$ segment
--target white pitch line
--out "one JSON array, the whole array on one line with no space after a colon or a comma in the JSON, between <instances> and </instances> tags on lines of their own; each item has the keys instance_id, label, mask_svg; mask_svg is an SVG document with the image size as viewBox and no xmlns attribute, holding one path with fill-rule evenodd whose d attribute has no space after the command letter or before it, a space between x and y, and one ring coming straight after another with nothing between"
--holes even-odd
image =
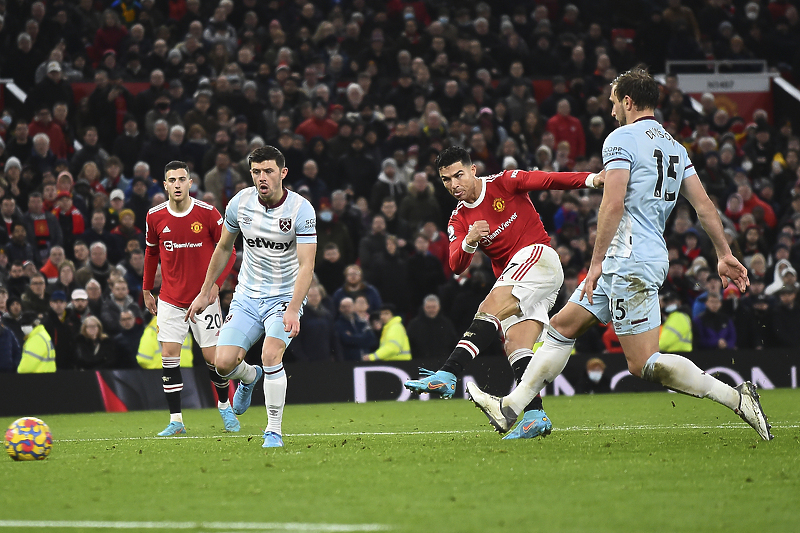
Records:
<instances>
[{"instance_id":1,"label":"white pitch line","mask_svg":"<svg viewBox=\"0 0 800 533\"><path fill-rule=\"evenodd\" d=\"M244 522L236 523L208 522L134 522L112 521L42 521L0 520L0 528L79 528L102 529L183 529L222 529L232 531L236 530L289 531L312 532L362 532L385 531L394 529L390 526L379 524L335 524L319 523L250 523Z\"/></svg>"},{"instance_id":2,"label":"white pitch line","mask_svg":"<svg viewBox=\"0 0 800 533\"><path fill-rule=\"evenodd\" d=\"M554 432L615 431L652 431L682 429L741 429L749 427L742 423L733 423L714 425L692 424L668 425L630 425L554 427ZM494 433L493 430L480 428L471 430L424 431L392 432L350 432L306 433L284 434L284 437L342 437L375 436L433 435L488 433ZM69 439L54 439L54 442L103 442L126 441L150 441L188 439L253 438L262 436L257 434L252 435L242 434L236 435L225 434L221 435L197 436L163 437L150 436L105 438ZM800 424L772 424L773 429L793 429L800 428Z\"/></svg>"}]
</instances>

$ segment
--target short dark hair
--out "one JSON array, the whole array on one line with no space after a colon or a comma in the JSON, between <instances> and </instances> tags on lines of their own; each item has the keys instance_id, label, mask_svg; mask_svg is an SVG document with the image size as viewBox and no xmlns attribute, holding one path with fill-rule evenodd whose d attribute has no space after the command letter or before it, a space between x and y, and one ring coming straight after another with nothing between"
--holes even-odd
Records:
<instances>
[{"instance_id":1,"label":"short dark hair","mask_svg":"<svg viewBox=\"0 0 800 533\"><path fill-rule=\"evenodd\" d=\"M458 146L454 146L445 149L438 155L434 163L437 170L438 169L451 166L456 163L461 162L463 166L468 167L472 165L472 161L468 151L462 147Z\"/></svg>"},{"instance_id":2,"label":"short dark hair","mask_svg":"<svg viewBox=\"0 0 800 533\"><path fill-rule=\"evenodd\" d=\"M660 93L657 82L653 78L644 65L640 65L618 76L612 83L617 100L620 101L626 96L630 97L636 110L649 109L655 109L658 105Z\"/></svg>"},{"instance_id":3,"label":"short dark hair","mask_svg":"<svg viewBox=\"0 0 800 533\"><path fill-rule=\"evenodd\" d=\"M190 174L190 170L188 164L185 162L177 160L173 160L166 165L164 169L164 175L166 180L166 172L173 170L178 170L182 169L186 171L188 177Z\"/></svg>"},{"instance_id":4,"label":"short dark hair","mask_svg":"<svg viewBox=\"0 0 800 533\"><path fill-rule=\"evenodd\" d=\"M269 145L265 145L265 146L257 148L248 155L248 163L251 168L253 163L258 163L266 161L274 161L281 171L285 166L285 158L279 149Z\"/></svg>"}]
</instances>

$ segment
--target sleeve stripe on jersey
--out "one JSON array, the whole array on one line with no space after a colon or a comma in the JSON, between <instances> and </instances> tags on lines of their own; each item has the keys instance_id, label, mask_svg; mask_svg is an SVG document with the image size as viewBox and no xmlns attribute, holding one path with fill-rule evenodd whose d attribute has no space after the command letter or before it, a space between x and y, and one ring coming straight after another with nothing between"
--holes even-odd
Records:
<instances>
[{"instance_id":1,"label":"sleeve stripe on jersey","mask_svg":"<svg viewBox=\"0 0 800 533\"><path fill-rule=\"evenodd\" d=\"M203 201L195 199L195 205L196 205L203 208L208 210L212 210L214 207L207 203Z\"/></svg>"},{"instance_id":2,"label":"sleeve stripe on jersey","mask_svg":"<svg viewBox=\"0 0 800 533\"><path fill-rule=\"evenodd\" d=\"M604 164L607 164L617 161L624 161L630 164L631 163L630 160L623 158L617 158L610 160Z\"/></svg>"},{"instance_id":3,"label":"sleeve stripe on jersey","mask_svg":"<svg viewBox=\"0 0 800 533\"><path fill-rule=\"evenodd\" d=\"M299 233L294 234L297 236L301 236L305 237L310 236L316 236L316 233L309 234Z\"/></svg>"},{"instance_id":4,"label":"sleeve stripe on jersey","mask_svg":"<svg viewBox=\"0 0 800 533\"><path fill-rule=\"evenodd\" d=\"M167 207L168 203L168 201L151 208L148 212L149 213L154 213L163 209Z\"/></svg>"},{"instance_id":5,"label":"sleeve stripe on jersey","mask_svg":"<svg viewBox=\"0 0 800 533\"><path fill-rule=\"evenodd\" d=\"M685 170L688 170L694 167L694 165L693 164L689 164L689 165L685 167Z\"/></svg>"},{"instance_id":6,"label":"sleeve stripe on jersey","mask_svg":"<svg viewBox=\"0 0 800 533\"><path fill-rule=\"evenodd\" d=\"M157 246L157 244L149 243L151 242L146 241L146 245L152 247Z\"/></svg>"}]
</instances>

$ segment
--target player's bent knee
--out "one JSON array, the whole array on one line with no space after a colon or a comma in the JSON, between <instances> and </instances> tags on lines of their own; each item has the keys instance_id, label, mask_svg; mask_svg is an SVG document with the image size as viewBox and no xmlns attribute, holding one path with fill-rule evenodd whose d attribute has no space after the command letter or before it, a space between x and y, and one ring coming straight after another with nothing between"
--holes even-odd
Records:
<instances>
[{"instance_id":1,"label":"player's bent knee","mask_svg":"<svg viewBox=\"0 0 800 533\"><path fill-rule=\"evenodd\" d=\"M584 308L572 302L568 302L565 307L550 319L550 328L555 330L565 337L571 339L576 339L591 327L598 322L597 318Z\"/></svg>"},{"instance_id":2,"label":"player's bent knee","mask_svg":"<svg viewBox=\"0 0 800 533\"><path fill-rule=\"evenodd\" d=\"M216 356L216 346L212 346L210 347L206 347L201 349L202 354L205 361L211 364L215 364Z\"/></svg>"},{"instance_id":3,"label":"player's bent knee","mask_svg":"<svg viewBox=\"0 0 800 533\"><path fill-rule=\"evenodd\" d=\"M216 348L216 356L214 362L218 373L223 376L231 373L239 364L243 360L245 353L243 349L237 346L223 345Z\"/></svg>"},{"instance_id":4,"label":"player's bent knee","mask_svg":"<svg viewBox=\"0 0 800 533\"><path fill-rule=\"evenodd\" d=\"M569 339L573 339L577 337L577 332L578 328L577 325L568 320L559 317L558 313L550 319L549 328L554 330Z\"/></svg>"},{"instance_id":5,"label":"player's bent knee","mask_svg":"<svg viewBox=\"0 0 800 533\"><path fill-rule=\"evenodd\" d=\"M479 305L478 311L496 316L506 308L515 306L518 304L518 300L512 294L512 286L504 286L493 289Z\"/></svg>"}]
</instances>

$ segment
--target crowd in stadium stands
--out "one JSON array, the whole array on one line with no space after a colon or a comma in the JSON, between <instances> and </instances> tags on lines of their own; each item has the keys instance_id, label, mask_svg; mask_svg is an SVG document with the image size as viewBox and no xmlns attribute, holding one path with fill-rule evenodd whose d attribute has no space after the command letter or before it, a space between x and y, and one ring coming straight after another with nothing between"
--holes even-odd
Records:
<instances>
[{"instance_id":1,"label":"crowd in stadium stands","mask_svg":"<svg viewBox=\"0 0 800 533\"><path fill-rule=\"evenodd\" d=\"M643 0L638 2L529 0L472 1L150 0L0 0L0 75L28 95L23 103L6 87L0 122L0 248L1 370L15 372L25 330L55 343L55 368L135 367L139 340L152 320L141 302L145 218L149 208L165 201L162 170L171 159L186 160L192 169L192 195L223 209L234 193L251 184L246 156L255 146L274 145L285 154L289 172L284 185L307 197L318 211L317 278L288 359L311 361L376 358L384 307L403 319L413 357L441 357L448 353L494 282L489 262L477 253L468 271L456 277L448 267L447 219L456 204L443 187L432 162L449 145L467 146L481 176L515 168L599 172L603 140L617 124L610 115L609 81L641 61L660 74L668 59L762 59L785 74L800 70L800 21L796 0ZM706 93L697 112L672 74L665 79L657 117L687 149L722 218L731 247L749 269L751 284L745 295L718 278L712 248L686 201L679 200L668 225L669 273L663 288L663 344L681 350L795 346L793 331L800 322L797 273L800 264L800 142L790 122L761 110L742 118ZM556 312L584 276L595 237L600 191L544 191L531 196L561 258L566 278ZM583 352L615 352L620 347L612 329L597 327L577 342ZM234 271L220 294L225 314L237 281ZM537 101L534 82L549 82Z\"/></svg>"}]
</instances>

